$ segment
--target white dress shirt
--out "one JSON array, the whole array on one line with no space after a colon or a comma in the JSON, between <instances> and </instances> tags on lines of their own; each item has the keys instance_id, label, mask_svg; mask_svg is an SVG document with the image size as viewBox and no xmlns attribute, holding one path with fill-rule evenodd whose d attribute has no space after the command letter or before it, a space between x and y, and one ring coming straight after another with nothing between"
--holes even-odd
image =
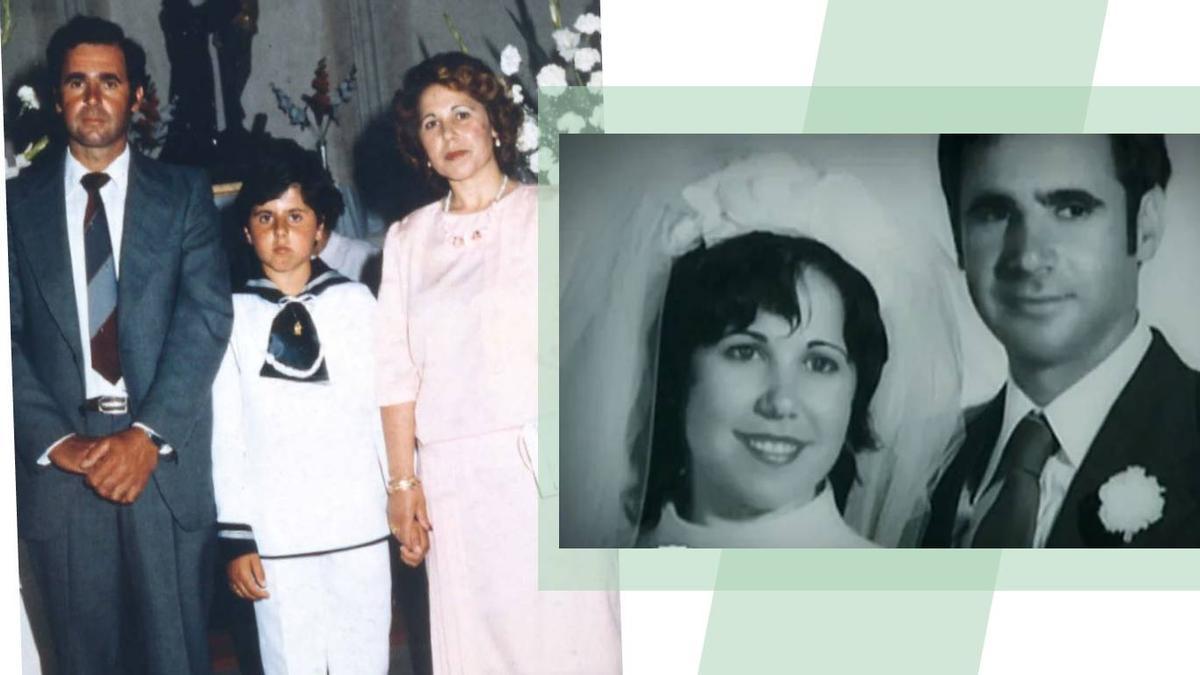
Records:
<instances>
[{"instance_id":1,"label":"white dress shirt","mask_svg":"<svg viewBox=\"0 0 1200 675\"><path fill-rule=\"evenodd\" d=\"M1040 493L1033 547L1043 548L1065 498L1070 484L1116 400L1133 375L1149 348L1152 338L1149 328L1139 316L1134 328L1121 344L1103 361L1041 410L1060 447L1048 460L1040 476ZM1010 377L1006 385L1004 414L1000 431L981 485L987 486L970 505L970 523L960 544L971 542L979 524L998 496L1002 481L992 485L1004 448L1019 422L1031 411L1038 410L1037 406Z\"/></svg>"},{"instance_id":2,"label":"white dress shirt","mask_svg":"<svg viewBox=\"0 0 1200 675\"><path fill-rule=\"evenodd\" d=\"M83 222L88 198L87 193L80 180L90 172L68 150L64 170L64 188L68 245L71 262L72 277L84 369L85 398L90 399L99 396L128 396L123 377L111 384L91 367L90 334L88 307L88 284ZM115 271L119 280L121 244L122 240L131 151L127 146L103 171L110 179L99 190L104 206L110 237ZM50 464L50 454L54 447L73 434L68 434L54 442L37 462L44 466ZM162 455L169 454L173 448L165 443L159 450ZM150 433L154 431L136 421L134 425Z\"/></svg>"}]
</instances>

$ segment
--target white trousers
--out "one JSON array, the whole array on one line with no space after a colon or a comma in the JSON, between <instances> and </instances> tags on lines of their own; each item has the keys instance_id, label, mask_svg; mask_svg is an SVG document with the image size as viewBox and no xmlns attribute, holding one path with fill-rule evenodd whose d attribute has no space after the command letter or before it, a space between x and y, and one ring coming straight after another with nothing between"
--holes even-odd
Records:
<instances>
[{"instance_id":1,"label":"white trousers","mask_svg":"<svg viewBox=\"0 0 1200 675\"><path fill-rule=\"evenodd\" d=\"M386 541L374 545L333 553L302 557L262 560L269 598L255 602L255 612L264 669L268 675L331 674L387 674L389 660L389 633L391 617L391 580L388 545Z\"/></svg>"}]
</instances>

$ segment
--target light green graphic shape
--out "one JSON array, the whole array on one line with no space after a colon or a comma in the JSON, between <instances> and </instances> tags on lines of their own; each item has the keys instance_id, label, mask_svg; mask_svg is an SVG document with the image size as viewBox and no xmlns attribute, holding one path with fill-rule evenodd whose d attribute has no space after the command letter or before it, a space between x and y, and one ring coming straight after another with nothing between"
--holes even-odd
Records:
<instances>
[{"instance_id":1,"label":"light green graphic shape","mask_svg":"<svg viewBox=\"0 0 1200 675\"><path fill-rule=\"evenodd\" d=\"M1104 0L1062 0L1053 3L1036 0L1007 0L1001 3L976 0L924 0L905 2L886 0L829 0L813 80L814 86L1083 86L1091 85L1107 4Z\"/></svg>"},{"instance_id":2,"label":"light green graphic shape","mask_svg":"<svg viewBox=\"0 0 1200 675\"><path fill-rule=\"evenodd\" d=\"M993 130L1020 131L1083 131L1088 117L1089 92L1106 8L1104 1L1088 0L1048 3L1031 0L997 3L932 0L908 3L862 0L829 0L804 131L834 133L905 130L930 133ZM728 591L728 579L745 575L726 568L727 551L719 569L701 663L702 673L753 672L884 672L963 673L979 670L992 592L867 592L749 593ZM982 87L1067 87L1047 93L988 91ZM1000 571L1004 553L988 551L982 565ZM1039 98L1036 107L1021 106L1020 98ZM809 565L805 571L820 579L820 566Z\"/></svg>"},{"instance_id":3,"label":"light green graphic shape","mask_svg":"<svg viewBox=\"0 0 1200 675\"><path fill-rule=\"evenodd\" d=\"M723 590L714 593L700 669L701 674L746 673L910 673L958 675L977 671L992 592L831 591L745 592Z\"/></svg>"}]
</instances>

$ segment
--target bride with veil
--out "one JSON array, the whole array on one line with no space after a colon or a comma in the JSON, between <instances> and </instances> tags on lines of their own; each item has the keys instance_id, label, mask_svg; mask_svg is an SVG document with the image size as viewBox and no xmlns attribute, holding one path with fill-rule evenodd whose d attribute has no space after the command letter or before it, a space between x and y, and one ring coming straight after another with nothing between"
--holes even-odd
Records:
<instances>
[{"instance_id":1,"label":"bride with veil","mask_svg":"<svg viewBox=\"0 0 1200 675\"><path fill-rule=\"evenodd\" d=\"M603 227L563 229L560 261L560 538L564 546L620 547L636 545L755 546L914 545L927 508L930 483L961 430L960 387L962 362L950 290L956 271L948 255L920 232L899 231L888 219L859 180L848 174L822 172L800 158L784 153L757 153L714 170L683 188L647 186L632 200L620 194L623 216ZM859 377L829 396L845 398L840 426L830 443L819 443L807 430L802 438L766 435L793 415L791 398L766 394L739 402L742 414L732 433L740 443L728 442L730 428L713 423L737 396L718 379L706 395L696 371L718 347L716 362L727 373L766 372L752 362L803 361L793 372L837 379L837 360ZM774 250L798 246L806 257L816 250L826 262L816 267L806 258L791 268L784 304L797 306L792 316L780 316L779 302L757 303L758 312L680 348L674 336L675 290L681 276L703 286L706 273L732 277L736 287L738 264L748 276L771 276L766 262ZM738 345L730 335L752 334L757 341L772 321L787 321L773 335L786 341L811 329L820 332L823 311L830 316L873 315L886 339L858 347L840 343L837 329L825 328L820 342L830 357L810 361L808 346L815 342L771 342L771 346ZM686 275L688 260L735 251L757 241L752 258ZM617 195L600 192L578 208L608 207ZM852 395L866 385L862 414L850 412ZM839 278L861 278L863 291L848 292ZM693 364L690 372L670 374L667 362ZM831 297L837 313L828 314L816 297ZM682 390L685 402L672 404L664 391ZM855 343L846 318L845 342ZM730 293L744 300L748 291L735 289ZM795 397L810 396L800 385Z\"/></svg>"}]
</instances>

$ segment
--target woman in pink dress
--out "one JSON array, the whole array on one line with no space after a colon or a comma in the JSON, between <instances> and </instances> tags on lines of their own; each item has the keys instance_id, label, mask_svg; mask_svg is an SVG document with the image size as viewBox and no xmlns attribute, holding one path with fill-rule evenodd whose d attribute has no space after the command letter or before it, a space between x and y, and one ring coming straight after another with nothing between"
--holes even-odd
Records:
<instances>
[{"instance_id":1,"label":"woman in pink dress","mask_svg":"<svg viewBox=\"0 0 1200 675\"><path fill-rule=\"evenodd\" d=\"M461 53L437 54L408 71L393 104L402 152L447 194L392 226L385 242L383 275L379 298L378 391L389 452L398 448L402 466L391 466L389 517L405 563L416 566L427 553L432 637L434 672L607 673L620 671L619 613L615 592L542 592L537 589L537 259L538 240L536 187L523 185L510 177L518 158L514 143L522 121L522 111L510 100L505 83L478 60Z\"/></svg>"}]
</instances>

